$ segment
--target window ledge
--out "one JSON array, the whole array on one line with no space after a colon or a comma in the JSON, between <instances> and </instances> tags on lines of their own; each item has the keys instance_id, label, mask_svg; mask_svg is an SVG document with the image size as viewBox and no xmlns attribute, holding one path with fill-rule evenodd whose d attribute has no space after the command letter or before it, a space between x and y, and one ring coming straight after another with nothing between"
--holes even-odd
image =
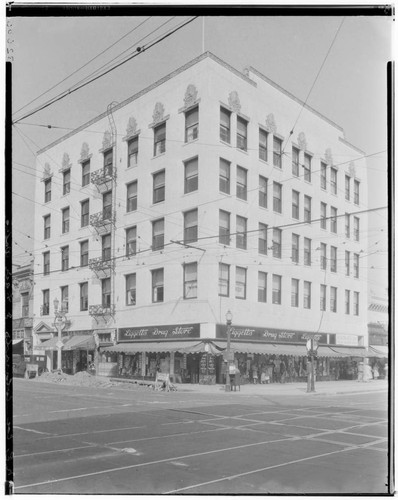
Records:
<instances>
[{"instance_id":1,"label":"window ledge","mask_svg":"<svg viewBox=\"0 0 398 500\"><path fill-rule=\"evenodd\" d=\"M151 160L152 160L162 157L166 155L166 151L162 153L161 153L158 155L152 157ZM131 167L129 168L133 168L135 167Z\"/></svg>"},{"instance_id":2,"label":"window ledge","mask_svg":"<svg viewBox=\"0 0 398 500\"><path fill-rule=\"evenodd\" d=\"M197 142L199 141L199 137L195 139L190 141L185 142L184 140L184 143L182 145L182 146L186 146Z\"/></svg>"},{"instance_id":3,"label":"window ledge","mask_svg":"<svg viewBox=\"0 0 398 500\"><path fill-rule=\"evenodd\" d=\"M238 147L236 147L236 150L241 152L249 156L249 153L247 149L245 150L246 149L242 149Z\"/></svg>"},{"instance_id":4,"label":"window ledge","mask_svg":"<svg viewBox=\"0 0 398 500\"><path fill-rule=\"evenodd\" d=\"M231 143L230 143L223 141L221 138L219 139L221 143L228 146L232 148L232 147Z\"/></svg>"}]
</instances>

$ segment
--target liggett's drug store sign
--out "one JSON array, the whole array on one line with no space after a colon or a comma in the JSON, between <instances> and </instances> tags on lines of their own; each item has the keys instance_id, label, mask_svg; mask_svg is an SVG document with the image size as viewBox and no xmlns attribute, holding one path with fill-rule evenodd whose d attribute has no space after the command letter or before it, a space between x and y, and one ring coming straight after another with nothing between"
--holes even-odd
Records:
<instances>
[{"instance_id":1,"label":"liggett's drug store sign","mask_svg":"<svg viewBox=\"0 0 398 500\"><path fill-rule=\"evenodd\" d=\"M231 341L258 341L272 343L306 343L310 338L315 339L318 343L325 344L327 343L327 334L298 331L275 329L260 328L256 327L232 326L230 328L230 335ZM216 337L222 339L227 339L227 325L217 325L216 333Z\"/></svg>"},{"instance_id":2,"label":"liggett's drug store sign","mask_svg":"<svg viewBox=\"0 0 398 500\"><path fill-rule=\"evenodd\" d=\"M118 342L124 342L142 340L172 340L189 339L200 338L200 324L186 324L184 325L166 325L145 327L123 328L119 328L118 333Z\"/></svg>"}]
</instances>

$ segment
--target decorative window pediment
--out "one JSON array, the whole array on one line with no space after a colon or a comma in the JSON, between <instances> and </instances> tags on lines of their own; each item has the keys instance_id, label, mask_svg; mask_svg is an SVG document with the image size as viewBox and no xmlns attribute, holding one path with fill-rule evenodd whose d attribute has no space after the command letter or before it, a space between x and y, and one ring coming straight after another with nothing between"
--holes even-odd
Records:
<instances>
[{"instance_id":1,"label":"decorative window pediment","mask_svg":"<svg viewBox=\"0 0 398 500\"><path fill-rule=\"evenodd\" d=\"M273 133L273 134L276 133L277 129L276 121L273 113L271 113L267 115L266 120L266 127L267 131Z\"/></svg>"},{"instance_id":2,"label":"decorative window pediment","mask_svg":"<svg viewBox=\"0 0 398 500\"><path fill-rule=\"evenodd\" d=\"M80 162L82 162L90 158L91 156L89 152L89 145L85 142L83 142L81 149L80 158Z\"/></svg>"},{"instance_id":3,"label":"decorative window pediment","mask_svg":"<svg viewBox=\"0 0 398 500\"><path fill-rule=\"evenodd\" d=\"M112 147L112 139L111 132L108 130L107 129L104 133L102 144L104 150L108 149Z\"/></svg>"},{"instance_id":4,"label":"decorative window pediment","mask_svg":"<svg viewBox=\"0 0 398 500\"><path fill-rule=\"evenodd\" d=\"M43 175L41 180L44 181L45 181L53 176L53 174L51 170L51 167L49 163L45 163L43 170Z\"/></svg>"},{"instance_id":5,"label":"decorative window pediment","mask_svg":"<svg viewBox=\"0 0 398 500\"><path fill-rule=\"evenodd\" d=\"M332 152L331 148L327 148L325 151L325 159L327 164L329 165L333 165L333 159Z\"/></svg>"},{"instance_id":6,"label":"decorative window pediment","mask_svg":"<svg viewBox=\"0 0 398 500\"><path fill-rule=\"evenodd\" d=\"M60 171L61 172L62 172L71 168L72 165L70 159L69 154L65 152L63 155L62 161L62 165Z\"/></svg>"},{"instance_id":7,"label":"decorative window pediment","mask_svg":"<svg viewBox=\"0 0 398 500\"><path fill-rule=\"evenodd\" d=\"M228 102L229 106L234 112L239 113L241 108L240 100L237 91L231 91L228 98Z\"/></svg>"},{"instance_id":8,"label":"decorative window pediment","mask_svg":"<svg viewBox=\"0 0 398 500\"><path fill-rule=\"evenodd\" d=\"M186 90L184 98L184 107L189 107L195 104L197 100L198 92L197 88L193 84L189 84Z\"/></svg>"},{"instance_id":9,"label":"decorative window pediment","mask_svg":"<svg viewBox=\"0 0 398 500\"><path fill-rule=\"evenodd\" d=\"M152 117L153 117L153 124L155 125L163 121L164 119L164 113L165 111L164 106L161 102L157 102L155 105L155 106Z\"/></svg>"},{"instance_id":10,"label":"decorative window pediment","mask_svg":"<svg viewBox=\"0 0 398 500\"><path fill-rule=\"evenodd\" d=\"M305 151L307 150L307 142L306 137L304 132L300 132L297 139L300 150Z\"/></svg>"}]
</instances>

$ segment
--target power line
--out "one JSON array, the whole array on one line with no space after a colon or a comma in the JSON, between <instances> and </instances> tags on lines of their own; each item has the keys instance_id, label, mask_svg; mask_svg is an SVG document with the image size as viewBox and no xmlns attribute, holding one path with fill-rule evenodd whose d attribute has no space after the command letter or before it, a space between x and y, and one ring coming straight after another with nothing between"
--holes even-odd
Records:
<instances>
[{"instance_id":1,"label":"power line","mask_svg":"<svg viewBox=\"0 0 398 500\"><path fill-rule=\"evenodd\" d=\"M187 25L195 20L199 16L194 16L194 17L183 23L171 31L167 33L157 40L151 43L146 47L138 47L134 53L122 62L116 64L109 69L91 79L72 89L70 89L59 96L53 99L39 107L33 111L24 115L20 118L14 121L13 124L15 124L24 119L44 109L67 96L74 92L98 79L124 64L149 49L156 45L170 36Z\"/></svg>"}]
</instances>

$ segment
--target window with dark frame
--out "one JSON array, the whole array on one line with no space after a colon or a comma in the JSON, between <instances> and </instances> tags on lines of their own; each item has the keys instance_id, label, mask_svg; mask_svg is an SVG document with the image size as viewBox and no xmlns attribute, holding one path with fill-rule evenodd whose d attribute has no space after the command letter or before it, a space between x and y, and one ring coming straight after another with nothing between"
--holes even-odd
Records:
<instances>
[{"instance_id":1,"label":"window with dark frame","mask_svg":"<svg viewBox=\"0 0 398 500\"><path fill-rule=\"evenodd\" d=\"M321 258L320 256L321 266L321 270L326 270L327 268L327 246L325 243L321 243L320 246Z\"/></svg>"},{"instance_id":2,"label":"window with dark frame","mask_svg":"<svg viewBox=\"0 0 398 500\"><path fill-rule=\"evenodd\" d=\"M258 302L266 303L267 301L267 273L265 272L259 271L258 274Z\"/></svg>"},{"instance_id":3,"label":"window with dark frame","mask_svg":"<svg viewBox=\"0 0 398 500\"><path fill-rule=\"evenodd\" d=\"M236 194L237 198L244 200L247 200L247 170L239 166L237 166L237 173Z\"/></svg>"},{"instance_id":4,"label":"window with dark frame","mask_svg":"<svg viewBox=\"0 0 398 500\"><path fill-rule=\"evenodd\" d=\"M245 249L246 251L247 247L247 219L243 217L237 215L236 218L236 248Z\"/></svg>"},{"instance_id":5,"label":"window with dark frame","mask_svg":"<svg viewBox=\"0 0 398 500\"><path fill-rule=\"evenodd\" d=\"M50 202L51 200L51 196L52 182L51 177L50 179L46 179L44 182L45 190L45 203Z\"/></svg>"},{"instance_id":6,"label":"window with dark frame","mask_svg":"<svg viewBox=\"0 0 398 500\"><path fill-rule=\"evenodd\" d=\"M224 159L220 158L220 162L219 185L219 190L224 193L229 194L230 194L230 162Z\"/></svg>"},{"instance_id":7,"label":"window with dark frame","mask_svg":"<svg viewBox=\"0 0 398 500\"><path fill-rule=\"evenodd\" d=\"M304 265L309 266L311 266L312 259L311 250L311 239L305 237L304 240Z\"/></svg>"},{"instance_id":8,"label":"window with dark frame","mask_svg":"<svg viewBox=\"0 0 398 500\"><path fill-rule=\"evenodd\" d=\"M331 214L330 223L330 231L334 233L337 233L337 208L333 207L330 207L330 216Z\"/></svg>"},{"instance_id":9,"label":"window with dark frame","mask_svg":"<svg viewBox=\"0 0 398 500\"><path fill-rule=\"evenodd\" d=\"M331 167L330 172L330 178L331 190L332 194L338 195L337 194L337 171L335 168Z\"/></svg>"},{"instance_id":10,"label":"window with dark frame","mask_svg":"<svg viewBox=\"0 0 398 500\"><path fill-rule=\"evenodd\" d=\"M103 218L104 220L111 219L112 217L112 191L108 191L108 192L103 194Z\"/></svg>"},{"instance_id":11,"label":"window with dark frame","mask_svg":"<svg viewBox=\"0 0 398 500\"><path fill-rule=\"evenodd\" d=\"M297 279L293 279L292 277L291 284L291 306L294 307L299 307L299 280Z\"/></svg>"},{"instance_id":12,"label":"window with dark frame","mask_svg":"<svg viewBox=\"0 0 398 500\"><path fill-rule=\"evenodd\" d=\"M330 308L331 312L337 312L337 288L332 286L330 288Z\"/></svg>"},{"instance_id":13,"label":"window with dark frame","mask_svg":"<svg viewBox=\"0 0 398 500\"><path fill-rule=\"evenodd\" d=\"M84 282L79 284L80 290L80 311L87 311L88 309L88 282Z\"/></svg>"},{"instance_id":14,"label":"window with dark frame","mask_svg":"<svg viewBox=\"0 0 398 500\"><path fill-rule=\"evenodd\" d=\"M65 247L61 247L61 267L62 271L67 271L69 267L69 246L63 246Z\"/></svg>"},{"instance_id":15,"label":"window with dark frame","mask_svg":"<svg viewBox=\"0 0 398 500\"><path fill-rule=\"evenodd\" d=\"M353 313L355 316L359 316L359 292L354 291L353 294Z\"/></svg>"},{"instance_id":16,"label":"window with dark frame","mask_svg":"<svg viewBox=\"0 0 398 500\"><path fill-rule=\"evenodd\" d=\"M337 271L337 247L331 246L330 249L330 271L336 273Z\"/></svg>"},{"instance_id":17,"label":"window with dark frame","mask_svg":"<svg viewBox=\"0 0 398 500\"><path fill-rule=\"evenodd\" d=\"M127 202L126 204L127 208L127 212L137 211L138 202L138 198L137 191L138 183L137 181L133 181L127 185Z\"/></svg>"},{"instance_id":18,"label":"window with dark frame","mask_svg":"<svg viewBox=\"0 0 398 500\"><path fill-rule=\"evenodd\" d=\"M184 299L197 298L197 284L198 278L197 263L197 262L184 264L183 268L184 274Z\"/></svg>"},{"instance_id":19,"label":"window with dark frame","mask_svg":"<svg viewBox=\"0 0 398 500\"><path fill-rule=\"evenodd\" d=\"M300 236L296 234L293 233L292 236L292 262L298 264L299 262L299 240Z\"/></svg>"},{"instance_id":20,"label":"window with dark frame","mask_svg":"<svg viewBox=\"0 0 398 500\"><path fill-rule=\"evenodd\" d=\"M161 250L164 248L164 220L163 218L152 222L152 251Z\"/></svg>"},{"instance_id":21,"label":"window with dark frame","mask_svg":"<svg viewBox=\"0 0 398 500\"><path fill-rule=\"evenodd\" d=\"M103 261L107 261L111 259L111 234L107 234L102 236L102 259Z\"/></svg>"},{"instance_id":22,"label":"window with dark frame","mask_svg":"<svg viewBox=\"0 0 398 500\"><path fill-rule=\"evenodd\" d=\"M62 234L68 233L69 232L70 224L70 211L69 207L62 209Z\"/></svg>"},{"instance_id":23,"label":"window with dark frame","mask_svg":"<svg viewBox=\"0 0 398 500\"><path fill-rule=\"evenodd\" d=\"M346 213L345 216L345 234L346 238L350 238L350 214Z\"/></svg>"},{"instance_id":24,"label":"window with dark frame","mask_svg":"<svg viewBox=\"0 0 398 500\"><path fill-rule=\"evenodd\" d=\"M353 230L354 238L355 241L359 241L359 228L360 220L359 218L354 216L353 220L354 224Z\"/></svg>"},{"instance_id":25,"label":"window with dark frame","mask_svg":"<svg viewBox=\"0 0 398 500\"><path fill-rule=\"evenodd\" d=\"M264 130L260 128L259 129L259 159L263 160L264 161L268 161L268 133Z\"/></svg>"},{"instance_id":26,"label":"window with dark frame","mask_svg":"<svg viewBox=\"0 0 398 500\"><path fill-rule=\"evenodd\" d=\"M50 273L50 251L43 253L43 275L49 275Z\"/></svg>"},{"instance_id":27,"label":"window with dark frame","mask_svg":"<svg viewBox=\"0 0 398 500\"><path fill-rule=\"evenodd\" d=\"M230 139L231 123L230 125L231 117L231 112L226 109L222 107L220 109L220 139L224 142L230 144Z\"/></svg>"},{"instance_id":28,"label":"window with dark frame","mask_svg":"<svg viewBox=\"0 0 398 500\"><path fill-rule=\"evenodd\" d=\"M70 192L70 185L71 173L69 168L68 170L64 171L63 174L63 195L69 194Z\"/></svg>"},{"instance_id":29,"label":"window with dark frame","mask_svg":"<svg viewBox=\"0 0 398 500\"><path fill-rule=\"evenodd\" d=\"M345 251L345 272L346 276L349 276L350 274L350 253L349 251Z\"/></svg>"},{"instance_id":30,"label":"window with dark frame","mask_svg":"<svg viewBox=\"0 0 398 500\"><path fill-rule=\"evenodd\" d=\"M273 211L277 213L282 213L282 185L278 183L274 182L273 183Z\"/></svg>"},{"instance_id":31,"label":"window with dark frame","mask_svg":"<svg viewBox=\"0 0 398 500\"><path fill-rule=\"evenodd\" d=\"M132 168L137 166L138 164L138 148L139 140L138 136L136 136L127 141L128 160L128 168Z\"/></svg>"},{"instance_id":32,"label":"window with dark frame","mask_svg":"<svg viewBox=\"0 0 398 500\"><path fill-rule=\"evenodd\" d=\"M259 254L267 255L268 251L267 246L267 233L268 227L266 224L260 223L259 222L258 243L258 250Z\"/></svg>"},{"instance_id":33,"label":"window with dark frame","mask_svg":"<svg viewBox=\"0 0 398 500\"><path fill-rule=\"evenodd\" d=\"M273 277L272 284L272 303L275 304L281 304L281 295L282 289L281 291L282 283L282 276L274 274L273 273L272 279Z\"/></svg>"},{"instance_id":34,"label":"window with dark frame","mask_svg":"<svg viewBox=\"0 0 398 500\"><path fill-rule=\"evenodd\" d=\"M348 201L350 201L350 183L351 179L350 176L345 175L345 199Z\"/></svg>"},{"instance_id":35,"label":"window with dark frame","mask_svg":"<svg viewBox=\"0 0 398 500\"><path fill-rule=\"evenodd\" d=\"M260 175L259 178L259 206L263 208L267 208L268 187L268 179Z\"/></svg>"},{"instance_id":36,"label":"window with dark frame","mask_svg":"<svg viewBox=\"0 0 398 500\"><path fill-rule=\"evenodd\" d=\"M81 166L82 168L82 187L89 185L90 181L90 160L85 160L87 161L82 162Z\"/></svg>"},{"instance_id":37,"label":"window with dark frame","mask_svg":"<svg viewBox=\"0 0 398 500\"><path fill-rule=\"evenodd\" d=\"M320 310L322 311L326 311L326 291L327 293L326 287L327 289L326 285L321 284L320 287Z\"/></svg>"},{"instance_id":38,"label":"window with dark frame","mask_svg":"<svg viewBox=\"0 0 398 500\"><path fill-rule=\"evenodd\" d=\"M245 268L236 266L235 273L235 298L240 299L246 299L247 277L247 269Z\"/></svg>"},{"instance_id":39,"label":"window with dark frame","mask_svg":"<svg viewBox=\"0 0 398 500\"><path fill-rule=\"evenodd\" d=\"M320 224L321 229L327 229L327 204L323 202L321 202L320 207L320 213L321 217Z\"/></svg>"},{"instance_id":40,"label":"window with dark frame","mask_svg":"<svg viewBox=\"0 0 398 500\"><path fill-rule=\"evenodd\" d=\"M42 290L42 316L44 316L49 315L50 301L50 290L48 289L44 289L46 290Z\"/></svg>"},{"instance_id":41,"label":"window with dark frame","mask_svg":"<svg viewBox=\"0 0 398 500\"><path fill-rule=\"evenodd\" d=\"M197 157L190 160L184 161L184 192L185 194L199 190L198 189L198 159Z\"/></svg>"},{"instance_id":42,"label":"window with dark frame","mask_svg":"<svg viewBox=\"0 0 398 500\"><path fill-rule=\"evenodd\" d=\"M81 202L81 227L84 227L89 225L89 200L85 200Z\"/></svg>"},{"instance_id":43,"label":"window with dark frame","mask_svg":"<svg viewBox=\"0 0 398 500\"><path fill-rule=\"evenodd\" d=\"M158 172L155 174L153 174L153 203L155 204L161 202L165 200L165 170L161 170L163 171ZM137 204L135 202L135 210L136 208Z\"/></svg>"},{"instance_id":44,"label":"window with dark frame","mask_svg":"<svg viewBox=\"0 0 398 500\"><path fill-rule=\"evenodd\" d=\"M219 263L219 296L229 297L229 292L230 270L230 265L222 263Z\"/></svg>"},{"instance_id":45,"label":"window with dark frame","mask_svg":"<svg viewBox=\"0 0 398 500\"><path fill-rule=\"evenodd\" d=\"M198 210L194 209L184 213L184 243L190 243L198 241Z\"/></svg>"},{"instance_id":46,"label":"window with dark frame","mask_svg":"<svg viewBox=\"0 0 398 500\"><path fill-rule=\"evenodd\" d=\"M355 278L359 278L359 254L355 254L354 252L353 259L353 264L354 276Z\"/></svg>"},{"instance_id":47,"label":"window with dark frame","mask_svg":"<svg viewBox=\"0 0 398 500\"><path fill-rule=\"evenodd\" d=\"M345 290L345 314L350 314L350 290Z\"/></svg>"},{"instance_id":48,"label":"window with dark frame","mask_svg":"<svg viewBox=\"0 0 398 500\"><path fill-rule=\"evenodd\" d=\"M106 151L104 151L103 156L104 161L103 163L104 175L107 176L112 176L113 168L113 148L111 148Z\"/></svg>"},{"instance_id":49,"label":"window with dark frame","mask_svg":"<svg viewBox=\"0 0 398 500\"><path fill-rule=\"evenodd\" d=\"M126 290L126 305L130 306L132 305L136 305L136 273L132 273L125 276Z\"/></svg>"},{"instance_id":50,"label":"window with dark frame","mask_svg":"<svg viewBox=\"0 0 398 500\"><path fill-rule=\"evenodd\" d=\"M89 254L89 244L88 240L87 240L80 242L80 265L81 267L85 267L88 266Z\"/></svg>"},{"instance_id":51,"label":"window with dark frame","mask_svg":"<svg viewBox=\"0 0 398 500\"><path fill-rule=\"evenodd\" d=\"M278 228L273 228L273 238L272 243L273 257L276 258L281 258L282 238L282 230Z\"/></svg>"},{"instance_id":52,"label":"window with dark frame","mask_svg":"<svg viewBox=\"0 0 398 500\"><path fill-rule=\"evenodd\" d=\"M157 156L166 152L166 122L154 127L154 156Z\"/></svg>"},{"instance_id":53,"label":"window with dark frame","mask_svg":"<svg viewBox=\"0 0 398 500\"><path fill-rule=\"evenodd\" d=\"M244 151L247 151L247 140L248 128L248 124L247 120L243 119L242 117L238 116L237 119L237 148Z\"/></svg>"},{"instance_id":54,"label":"window with dark frame","mask_svg":"<svg viewBox=\"0 0 398 500\"><path fill-rule=\"evenodd\" d=\"M101 280L102 296L102 307L108 310L111 306L111 279L109 278L105 278Z\"/></svg>"},{"instance_id":55,"label":"window with dark frame","mask_svg":"<svg viewBox=\"0 0 398 500\"><path fill-rule=\"evenodd\" d=\"M282 170L282 140L274 136L273 139L273 165L278 168Z\"/></svg>"},{"instance_id":56,"label":"window with dark frame","mask_svg":"<svg viewBox=\"0 0 398 500\"><path fill-rule=\"evenodd\" d=\"M60 286L61 296L61 302L63 309L64 312L68 312L69 310L69 287L67 286L62 286L61 288Z\"/></svg>"},{"instance_id":57,"label":"window with dark frame","mask_svg":"<svg viewBox=\"0 0 398 500\"><path fill-rule=\"evenodd\" d=\"M304 156L304 180L308 182L311 182L311 168L312 158L309 154L305 153Z\"/></svg>"},{"instance_id":58,"label":"window with dark frame","mask_svg":"<svg viewBox=\"0 0 398 500\"><path fill-rule=\"evenodd\" d=\"M292 190L292 218L299 220L299 210L300 212L299 201L300 193L294 190Z\"/></svg>"},{"instance_id":59,"label":"window with dark frame","mask_svg":"<svg viewBox=\"0 0 398 500\"><path fill-rule=\"evenodd\" d=\"M327 188L327 164L326 164L323 162L321 162L321 172L320 179L321 189L326 190Z\"/></svg>"},{"instance_id":60,"label":"window with dark frame","mask_svg":"<svg viewBox=\"0 0 398 500\"><path fill-rule=\"evenodd\" d=\"M152 270L152 302L155 303L164 302L164 269L162 268L160 269Z\"/></svg>"},{"instance_id":61,"label":"window with dark frame","mask_svg":"<svg viewBox=\"0 0 398 500\"><path fill-rule=\"evenodd\" d=\"M222 210L219 210L219 243L225 245L230 245L230 213Z\"/></svg>"},{"instance_id":62,"label":"window with dark frame","mask_svg":"<svg viewBox=\"0 0 398 500\"><path fill-rule=\"evenodd\" d=\"M197 105L196 107L185 112L185 142L187 143L198 139L199 112Z\"/></svg>"},{"instance_id":63,"label":"window with dark frame","mask_svg":"<svg viewBox=\"0 0 398 500\"><path fill-rule=\"evenodd\" d=\"M128 228L126 230L126 257L131 256L136 254L137 250L137 228L138 227L135 226Z\"/></svg>"},{"instance_id":64,"label":"window with dark frame","mask_svg":"<svg viewBox=\"0 0 398 500\"><path fill-rule=\"evenodd\" d=\"M311 197L310 197L306 195L304 197L304 222L309 223L311 223Z\"/></svg>"},{"instance_id":65,"label":"window with dark frame","mask_svg":"<svg viewBox=\"0 0 398 500\"><path fill-rule=\"evenodd\" d=\"M300 150L297 148L293 146L292 149L292 175L296 177L299 177L300 173L300 169L299 167L300 165L299 160Z\"/></svg>"},{"instance_id":66,"label":"window with dark frame","mask_svg":"<svg viewBox=\"0 0 398 500\"><path fill-rule=\"evenodd\" d=\"M303 297L304 300L303 305L305 309L311 309L311 282L305 281L304 280Z\"/></svg>"},{"instance_id":67,"label":"window with dark frame","mask_svg":"<svg viewBox=\"0 0 398 500\"><path fill-rule=\"evenodd\" d=\"M358 180L354 180L354 204L359 205L359 192L360 182Z\"/></svg>"},{"instance_id":68,"label":"window with dark frame","mask_svg":"<svg viewBox=\"0 0 398 500\"><path fill-rule=\"evenodd\" d=\"M29 292L25 292L27 293L21 293L21 312L22 318L26 318L29 317Z\"/></svg>"}]
</instances>

